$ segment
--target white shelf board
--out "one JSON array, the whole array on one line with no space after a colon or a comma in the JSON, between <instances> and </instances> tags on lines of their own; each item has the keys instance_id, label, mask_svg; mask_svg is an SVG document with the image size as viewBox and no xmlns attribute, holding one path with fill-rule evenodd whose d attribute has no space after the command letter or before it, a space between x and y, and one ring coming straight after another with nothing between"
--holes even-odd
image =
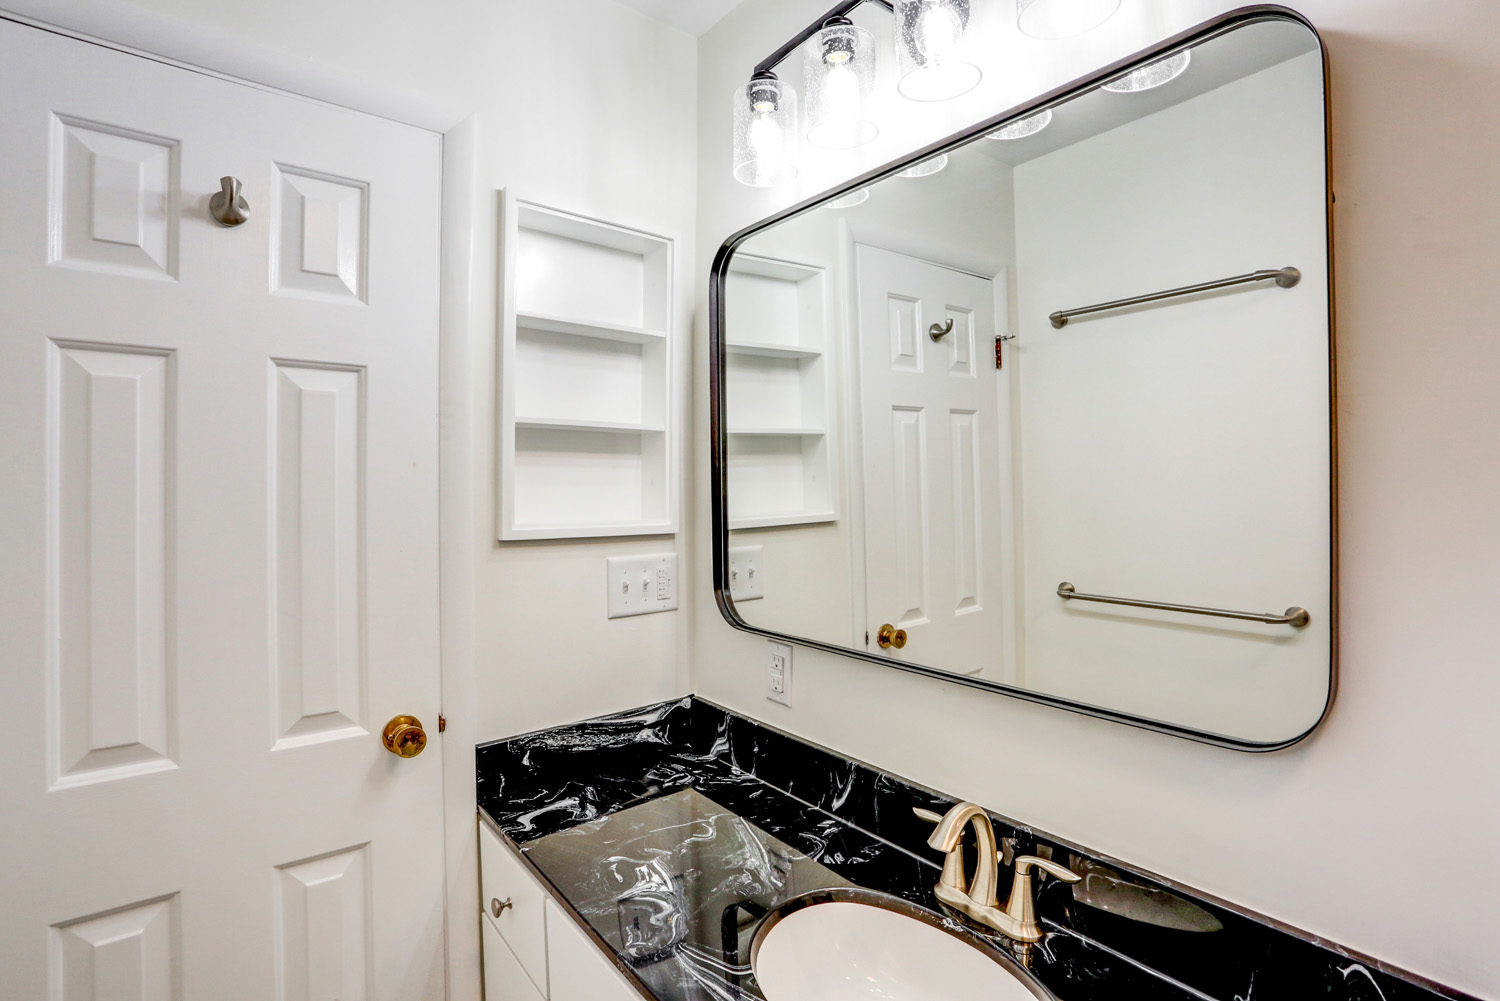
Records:
<instances>
[{"instance_id":1,"label":"white shelf board","mask_svg":"<svg viewBox=\"0 0 1500 1001\"><path fill-rule=\"evenodd\" d=\"M547 417L527 417L517 416L514 422L516 429L529 429L568 430L619 433L661 433L665 428L636 423L582 420Z\"/></svg>"},{"instance_id":2,"label":"white shelf board","mask_svg":"<svg viewBox=\"0 0 1500 1001\"><path fill-rule=\"evenodd\" d=\"M669 521L650 521L646 522L580 524L572 523L552 525L532 523L523 523L513 526L507 533L507 540L560 539L627 536L666 535L675 534L675 525Z\"/></svg>"},{"instance_id":3,"label":"white shelf board","mask_svg":"<svg viewBox=\"0 0 1500 1001\"><path fill-rule=\"evenodd\" d=\"M730 355L747 355L776 358L808 359L819 357L824 353L819 349L799 346L766 343L744 342L728 342L725 347Z\"/></svg>"},{"instance_id":4,"label":"white shelf board","mask_svg":"<svg viewBox=\"0 0 1500 1001\"><path fill-rule=\"evenodd\" d=\"M803 437L823 437L826 433L823 429L805 428L763 428L729 428L730 435L758 436Z\"/></svg>"},{"instance_id":5,"label":"white shelf board","mask_svg":"<svg viewBox=\"0 0 1500 1001\"><path fill-rule=\"evenodd\" d=\"M729 526L731 530L761 528L832 522L837 520L835 512L830 511L800 512L774 515L734 517L729 519Z\"/></svg>"},{"instance_id":6,"label":"white shelf board","mask_svg":"<svg viewBox=\"0 0 1500 1001\"><path fill-rule=\"evenodd\" d=\"M638 327L624 326L590 321L576 320L550 314L517 312L516 323L519 328L631 343L641 344L664 340L666 336L664 331Z\"/></svg>"},{"instance_id":7,"label":"white shelf board","mask_svg":"<svg viewBox=\"0 0 1500 1001\"><path fill-rule=\"evenodd\" d=\"M728 271L792 282L796 282L822 274L824 269L820 266L764 257L742 253L737 253L729 260Z\"/></svg>"}]
</instances>

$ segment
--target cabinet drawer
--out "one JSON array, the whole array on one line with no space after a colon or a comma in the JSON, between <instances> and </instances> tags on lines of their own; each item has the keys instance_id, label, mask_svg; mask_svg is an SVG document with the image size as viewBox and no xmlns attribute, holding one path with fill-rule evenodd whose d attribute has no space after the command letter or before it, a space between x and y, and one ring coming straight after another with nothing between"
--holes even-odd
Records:
<instances>
[{"instance_id":1,"label":"cabinet drawer","mask_svg":"<svg viewBox=\"0 0 1500 1001\"><path fill-rule=\"evenodd\" d=\"M542 996L497 931L492 920L487 917L481 918L483 946L484 990L485 1001L544 1001Z\"/></svg>"},{"instance_id":2,"label":"cabinet drawer","mask_svg":"<svg viewBox=\"0 0 1500 1001\"><path fill-rule=\"evenodd\" d=\"M547 949L543 903L547 899L544 891L512 851L481 820L480 837L482 907L522 967L545 997L548 993L547 966ZM512 904L495 915L495 903L507 900Z\"/></svg>"},{"instance_id":3,"label":"cabinet drawer","mask_svg":"<svg viewBox=\"0 0 1500 1001\"><path fill-rule=\"evenodd\" d=\"M555 902L549 899L545 903L549 947L551 1001L640 1001L641 995L599 948Z\"/></svg>"}]
</instances>

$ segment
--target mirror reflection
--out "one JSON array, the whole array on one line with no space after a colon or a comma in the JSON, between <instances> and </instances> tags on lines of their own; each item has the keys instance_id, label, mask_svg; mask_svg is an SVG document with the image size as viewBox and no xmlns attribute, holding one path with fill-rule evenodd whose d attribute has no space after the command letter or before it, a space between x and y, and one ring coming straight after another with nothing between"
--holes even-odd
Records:
<instances>
[{"instance_id":1,"label":"mirror reflection","mask_svg":"<svg viewBox=\"0 0 1500 1001\"><path fill-rule=\"evenodd\" d=\"M1317 724L1330 696L1333 635L1331 393L1324 71L1318 40L1302 23L1272 17L1143 63L1084 93L754 233L740 244L724 271L722 339L729 590L743 625L982 685L1001 686L1252 746L1287 743Z\"/></svg>"}]
</instances>

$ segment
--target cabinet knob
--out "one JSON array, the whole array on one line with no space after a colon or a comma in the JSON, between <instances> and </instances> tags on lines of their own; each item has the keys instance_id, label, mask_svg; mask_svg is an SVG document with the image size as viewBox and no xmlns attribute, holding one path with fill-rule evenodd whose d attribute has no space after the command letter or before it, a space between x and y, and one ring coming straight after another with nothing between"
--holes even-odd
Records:
<instances>
[{"instance_id":1,"label":"cabinet knob","mask_svg":"<svg viewBox=\"0 0 1500 1001\"><path fill-rule=\"evenodd\" d=\"M511 898L506 898L503 902L498 898L492 898L490 904L490 911L493 917L498 919L505 909L514 907Z\"/></svg>"},{"instance_id":2,"label":"cabinet knob","mask_svg":"<svg viewBox=\"0 0 1500 1001\"><path fill-rule=\"evenodd\" d=\"M419 719L409 715L399 715L391 719L386 725L382 734L384 746L393 753L404 758L415 757L425 749L427 742L427 736Z\"/></svg>"}]
</instances>

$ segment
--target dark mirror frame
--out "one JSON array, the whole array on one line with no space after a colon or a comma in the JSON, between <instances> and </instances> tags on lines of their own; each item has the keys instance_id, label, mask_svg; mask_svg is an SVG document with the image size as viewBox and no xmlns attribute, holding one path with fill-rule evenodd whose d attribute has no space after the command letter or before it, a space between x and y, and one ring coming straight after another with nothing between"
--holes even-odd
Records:
<instances>
[{"instance_id":1,"label":"dark mirror frame","mask_svg":"<svg viewBox=\"0 0 1500 1001\"><path fill-rule=\"evenodd\" d=\"M1010 109L797 204L731 235L715 254L710 277L710 381L713 583L716 602L726 621L736 629L764 637L1086 715L1236 750L1262 752L1285 748L1303 739L1325 720L1336 694L1339 639L1336 411L1335 393L1332 162L1327 47L1312 24L1301 14L1279 5L1253 5L1230 11L1016 107ZM1258 744L1024 689L885 658L870 652L782 633L748 624L739 614L728 590L728 546L727 442L724 393L726 369L724 291L729 262L740 244L765 230L844 195L894 175L913 164L955 148L1008 124L1071 100L1131 70L1250 24L1269 21L1291 22L1305 27L1317 41L1323 62L1326 218L1329 316L1330 593L1331 637L1328 696L1318 720L1307 731L1283 741Z\"/></svg>"}]
</instances>

